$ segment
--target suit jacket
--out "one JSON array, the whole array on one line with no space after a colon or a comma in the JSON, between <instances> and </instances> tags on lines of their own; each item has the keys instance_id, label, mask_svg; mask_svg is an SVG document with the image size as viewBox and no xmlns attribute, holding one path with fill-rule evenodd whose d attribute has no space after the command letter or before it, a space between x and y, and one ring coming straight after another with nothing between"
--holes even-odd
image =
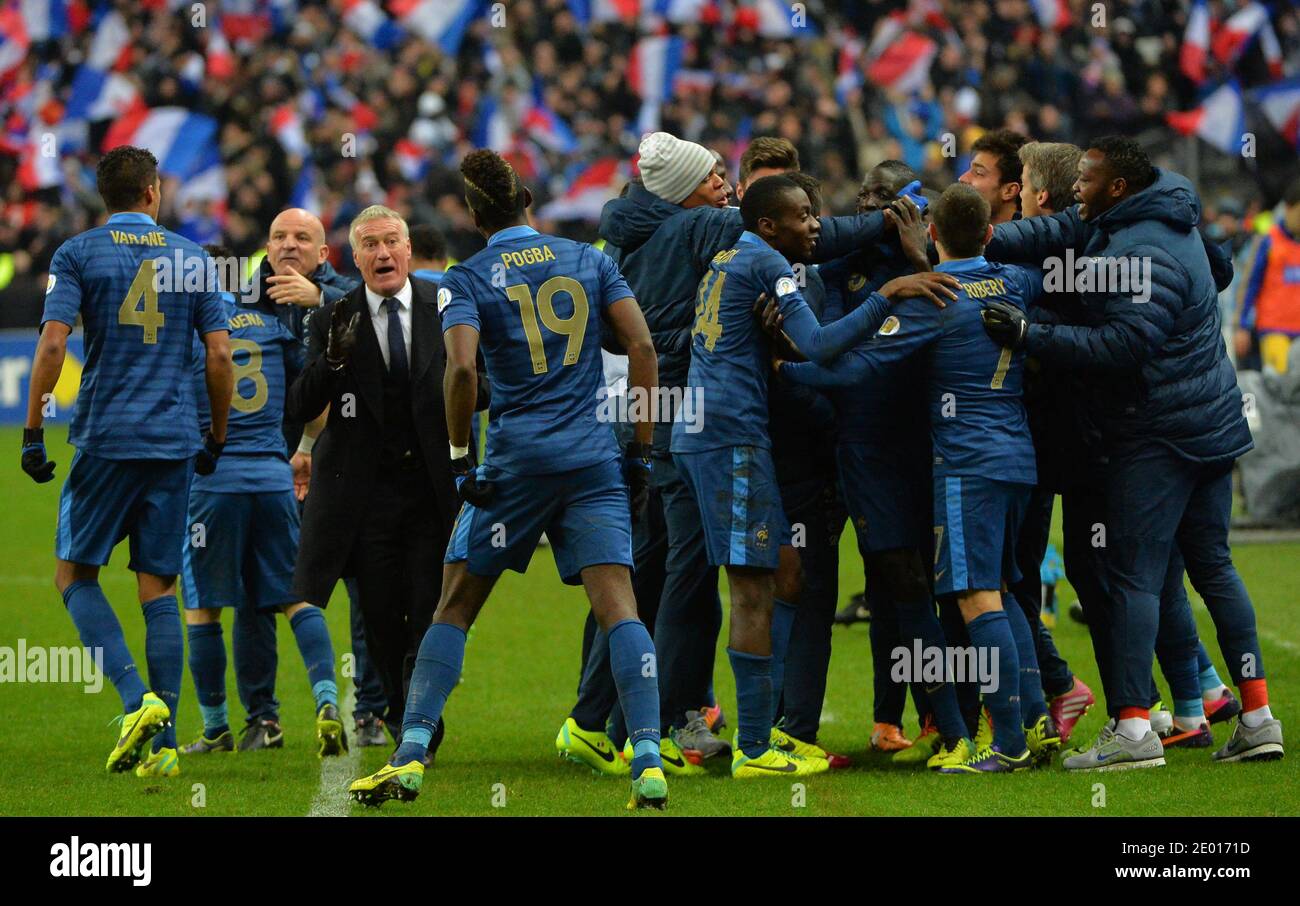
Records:
<instances>
[{"instance_id":1,"label":"suit jacket","mask_svg":"<svg viewBox=\"0 0 1300 906\"><path fill-rule=\"evenodd\" d=\"M311 603L324 604L340 576L353 574L354 543L362 520L370 516L371 491L377 478L384 415L382 381L385 366L371 320L363 283L337 301L324 306L307 322L308 363L288 391L287 417L306 423L330 406L329 416L315 446L309 492L305 503L294 585ZM430 557L441 557L460 502L447 456L448 438L442 388L446 362L441 323L436 304L436 285L412 279L411 405L421 455L432 483L445 534L429 539ZM330 370L325 358L333 305L342 305L344 321L360 313L356 343L348 364L338 372ZM487 378L480 367L478 409L487 407Z\"/></svg>"}]
</instances>

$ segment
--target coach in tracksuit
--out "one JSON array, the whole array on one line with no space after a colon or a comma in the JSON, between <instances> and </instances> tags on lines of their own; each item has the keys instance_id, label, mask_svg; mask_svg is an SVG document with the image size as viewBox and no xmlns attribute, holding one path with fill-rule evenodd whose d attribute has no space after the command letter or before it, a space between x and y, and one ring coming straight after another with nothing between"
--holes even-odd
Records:
<instances>
[{"instance_id":1,"label":"coach in tracksuit","mask_svg":"<svg viewBox=\"0 0 1300 906\"><path fill-rule=\"evenodd\" d=\"M1129 763L1133 766L1163 765L1163 746L1149 724L1150 670L1161 619L1162 592L1177 542L1192 582L1211 612L1232 678L1241 691L1243 711L1230 741L1214 758L1228 761L1281 756L1281 724L1271 717L1252 604L1232 563L1228 541L1234 460L1253 446L1221 332L1215 273L1196 228L1200 215L1199 198L1185 177L1152 167L1145 153L1132 140L1115 137L1096 140L1082 158L1075 192L1081 204L1059 214L999 225L989 255L1042 262L1069 250L1092 261L1091 282L1074 285L1093 322L1087 326L1030 324L1024 314L993 304L985 315L988 332L1003 345L1020 347L1053 366L1091 371L1097 379L1090 401L1105 455L1105 565L1112 620L1113 681L1118 715L1090 749L1065 760L1066 769L1087 769ZM1127 286L1117 281L1121 266L1129 269Z\"/></svg>"}]
</instances>

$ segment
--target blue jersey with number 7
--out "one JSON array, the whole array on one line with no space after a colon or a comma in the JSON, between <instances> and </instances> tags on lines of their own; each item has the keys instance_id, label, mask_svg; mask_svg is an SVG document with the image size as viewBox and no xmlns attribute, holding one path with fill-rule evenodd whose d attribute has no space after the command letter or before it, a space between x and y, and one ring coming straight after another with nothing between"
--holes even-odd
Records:
<instances>
[{"instance_id":1,"label":"blue jersey with number 7","mask_svg":"<svg viewBox=\"0 0 1300 906\"><path fill-rule=\"evenodd\" d=\"M121 213L112 215L105 224L68 239L54 252L41 322L58 321L73 327L80 315L84 330L85 359L68 442L75 447L100 458L181 460L196 454L201 443L190 371L193 335L227 329L225 313L208 255L197 244L157 225L147 214Z\"/></svg>"},{"instance_id":2,"label":"blue jersey with number 7","mask_svg":"<svg viewBox=\"0 0 1300 906\"><path fill-rule=\"evenodd\" d=\"M1036 484L1035 455L1023 401L1024 352L1005 349L990 340L983 327L981 315L985 300L1000 299L1026 310L1042 293L1041 273L1035 269L990 263L983 256L940 263L935 270L958 278L957 299L941 309L925 298L911 298L900 302L876 334L827 369L807 362L783 366L783 377L815 386L844 386L871 381L884 369L919 356L927 364L930 425L936 474L980 476L1006 482Z\"/></svg>"},{"instance_id":3,"label":"blue jersey with number 7","mask_svg":"<svg viewBox=\"0 0 1300 906\"><path fill-rule=\"evenodd\" d=\"M612 258L587 244L540 233L523 224L494 233L484 249L446 271L436 298L444 332L462 324L478 330L492 394L485 462L514 474L552 474L604 463L619 456L605 391L601 352L601 320L611 303L634 296Z\"/></svg>"}]
</instances>

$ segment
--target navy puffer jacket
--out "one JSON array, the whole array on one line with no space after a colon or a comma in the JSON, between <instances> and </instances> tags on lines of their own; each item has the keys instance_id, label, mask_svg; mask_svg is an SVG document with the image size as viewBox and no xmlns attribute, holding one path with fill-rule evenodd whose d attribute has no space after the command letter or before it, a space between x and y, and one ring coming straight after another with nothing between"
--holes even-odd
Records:
<instances>
[{"instance_id":1,"label":"navy puffer jacket","mask_svg":"<svg viewBox=\"0 0 1300 906\"><path fill-rule=\"evenodd\" d=\"M1216 248L1205 243L1196 227L1202 209L1190 182L1177 173L1158 170L1156 182L1085 223L1075 208L1050 216L1025 219L997 226L985 256L997 260L1050 264L1072 248L1077 258L1128 259L1150 269L1149 301L1138 301L1134 292L1076 284L1082 324L1032 324L1026 340L1027 351L1055 367L1088 370L1096 390L1089 399L1108 454L1115 455L1149 443L1160 443L1192 461L1217 462L1235 459L1254 446L1243 412L1242 396L1222 338L1217 293L1232 277L1231 261ZM1053 293L1047 292L1040 302L1051 307Z\"/></svg>"}]
</instances>

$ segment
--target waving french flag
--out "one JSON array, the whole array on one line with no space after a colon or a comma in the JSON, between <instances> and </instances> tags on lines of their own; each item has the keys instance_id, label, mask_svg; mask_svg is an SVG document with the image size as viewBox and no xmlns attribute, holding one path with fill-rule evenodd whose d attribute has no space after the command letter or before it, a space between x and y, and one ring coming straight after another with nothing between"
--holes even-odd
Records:
<instances>
[{"instance_id":1,"label":"waving french flag","mask_svg":"<svg viewBox=\"0 0 1300 906\"><path fill-rule=\"evenodd\" d=\"M343 22L351 31L371 45L381 50L388 50L400 43L404 35L402 28L388 17L374 0L344 0Z\"/></svg>"},{"instance_id":2,"label":"waving french flag","mask_svg":"<svg viewBox=\"0 0 1300 906\"><path fill-rule=\"evenodd\" d=\"M1206 80L1206 64L1210 46L1211 25L1207 0L1195 0L1190 13L1181 48L1179 61L1180 69L1187 77L1199 85Z\"/></svg>"},{"instance_id":3,"label":"waving french flag","mask_svg":"<svg viewBox=\"0 0 1300 906\"><path fill-rule=\"evenodd\" d=\"M70 121L88 120L95 121L112 118L133 107L138 98L138 89L121 71L129 63L130 47L130 33L119 11L113 10L103 16L98 23L86 58L73 77L65 118Z\"/></svg>"},{"instance_id":4,"label":"waving french flag","mask_svg":"<svg viewBox=\"0 0 1300 906\"><path fill-rule=\"evenodd\" d=\"M466 32L474 19L481 15L487 4L487 0L390 0L389 8L403 28L439 46L444 53L450 56L456 55Z\"/></svg>"},{"instance_id":5,"label":"waving french flag","mask_svg":"<svg viewBox=\"0 0 1300 906\"><path fill-rule=\"evenodd\" d=\"M584 28L595 22L634 21L642 14L642 0L568 0L570 10L576 19ZM646 0L644 5L653 7L660 4L660 0Z\"/></svg>"},{"instance_id":6,"label":"waving french flag","mask_svg":"<svg viewBox=\"0 0 1300 906\"><path fill-rule=\"evenodd\" d=\"M937 43L932 39L908 28L904 13L893 13L879 26L867 51L869 61L866 73L868 80L873 84L892 91L906 93L920 89L928 79L931 66L938 49Z\"/></svg>"},{"instance_id":7,"label":"waving french flag","mask_svg":"<svg viewBox=\"0 0 1300 906\"><path fill-rule=\"evenodd\" d=\"M749 0L749 4L757 14L757 30L761 36L769 38L791 38L817 35L817 28L808 16L806 4L791 4L783 0Z\"/></svg>"},{"instance_id":8,"label":"waving french flag","mask_svg":"<svg viewBox=\"0 0 1300 906\"><path fill-rule=\"evenodd\" d=\"M101 150L106 152L121 145L132 145L150 150L159 161L159 169L162 174L185 180L196 178L212 167L221 165L217 140L218 126L215 118L178 107L149 108L140 102L111 125L104 138Z\"/></svg>"},{"instance_id":9,"label":"waving french flag","mask_svg":"<svg viewBox=\"0 0 1300 906\"><path fill-rule=\"evenodd\" d=\"M835 90L837 101L841 104L846 103L849 94L863 85L864 79L861 63L865 50L863 42L855 37L849 37L841 47L838 54Z\"/></svg>"},{"instance_id":10,"label":"waving french flag","mask_svg":"<svg viewBox=\"0 0 1300 906\"><path fill-rule=\"evenodd\" d=\"M1170 126L1183 135L1196 135L1212 146L1228 154L1239 153L1244 130L1244 106L1241 91L1236 82L1230 80L1208 95L1198 107L1190 111L1169 113L1165 116Z\"/></svg>"},{"instance_id":11,"label":"waving french flag","mask_svg":"<svg viewBox=\"0 0 1300 906\"><path fill-rule=\"evenodd\" d=\"M1057 30L1064 30L1070 25L1071 17L1067 0L1032 0L1032 4L1037 20L1042 27Z\"/></svg>"},{"instance_id":12,"label":"waving french flag","mask_svg":"<svg viewBox=\"0 0 1300 906\"><path fill-rule=\"evenodd\" d=\"M318 212L322 210L321 201L317 188L316 170L313 164L307 163L302 168L291 192L290 199L290 206L304 209L309 211Z\"/></svg>"},{"instance_id":13,"label":"waving french flag","mask_svg":"<svg viewBox=\"0 0 1300 906\"><path fill-rule=\"evenodd\" d=\"M1300 78L1293 78L1256 89L1252 93L1252 99L1257 103L1268 120L1286 140L1296 147L1300 147Z\"/></svg>"},{"instance_id":14,"label":"waving french flag","mask_svg":"<svg viewBox=\"0 0 1300 906\"><path fill-rule=\"evenodd\" d=\"M684 39L674 36L652 36L643 38L637 42L633 49L629 64L629 80L633 88L644 101L662 101L672 96L675 73L681 68L684 49Z\"/></svg>"},{"instance_id":15,"label":"waving french flag","mask_svg":"<svg viewBox=\"0 0 1300 906\"><path fill-rule=\"evenodd\" d=\"M570 153L578 149L578 142L568 125L546 105L541 95L539 82L535 87L533 104L523 118L523 125L530 139L547 150L563 153Z\"/></svg>"},{"instance_id":16,"label":"waving french flag","mask_svg":"<svg viewBox=\"0 0 1300 906\"><path fill-rule=\"evenodd\" d=\"M287 154L305 157L310 151L301 117L294 104L286 103L272 111L270 123L272 132Z\"/></svg>"},{"instance_id":17,"label":"waving french flag","mask_svg":"<svg viewBox=\"0 0 1300 906\"><path fill-rule=\"evenodd\" d=\"M48 129L38 122L33 124L21 154L17 176L23 189L30 192L63 185L63 180L60 159L54 144L47 141L45 135L49 134Z\"/></svg>"},{"instance_id":18,"label":"waving french flag","mask_svg":"<svg viewBox=\"0 0 1300 906\"><path fill-rule=\"evenodd\" d=\"M26 26L28 38L35 43L57 39L69 33L70 25L66 0L22 0L20 9Z\"/></svg>"},{"instance_id":19,"label":"waving french flag","mask_svg":"<svg viewBox=\"0 0 1300 906\"><path fill-rule=\"evenodd\" d=\"M427 148L408 138L402 138L394 145L394 152L399 170L405 180L412 182L417 182L423 179L430 169L431 163Z\"/></svg>"},{"instance_id":20,"label":"waving french flag","mask_svg":"<svg viewBox=\"0 0 1300 906\"><path fill-rule=\"evenodd\" d=\"M1214 55L1219 61L1227 66L1234 64L1252 40L1269 22L1268 10L1259 2L1251 2L1228 18L1213 36L1211 45Z\"/></svg>"},{"instance_id":21,"label":"waving french flag","mask_svg":"<svg viewBox=\"0 0 1300 906\"><path fill-rule=\"evenodd\" d=\"M27 55L31 42L24 19L16 7L8 5L0 9L0 77L6 76L23 63Z\"/></svg>"},{"instance_id":22,"label":"waving french flag","mask_svg":"<svg viewBox=\"0 0 1300 906\"><path fill-rule=\"evenodd\" d=\"M539 218L554 220L575 220L598 221L604 204L616 196L629 176L628 164L612 157L597 159L577 176L563 196L540 208L538 214Z\"/></svg>"}]
</instances>

